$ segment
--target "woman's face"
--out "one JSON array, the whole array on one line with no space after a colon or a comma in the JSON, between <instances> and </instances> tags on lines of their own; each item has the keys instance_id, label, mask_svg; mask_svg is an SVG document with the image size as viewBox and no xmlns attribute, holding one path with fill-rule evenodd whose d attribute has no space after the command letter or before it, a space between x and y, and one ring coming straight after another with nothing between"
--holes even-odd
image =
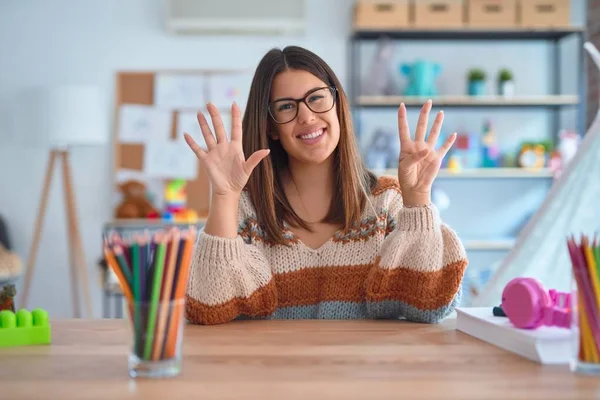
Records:
<instances>
[{"instance_id":1,"label":"woman's face","mask_svg":"<svg viewBox=\"0 0 600 400\"><path fill-rule=\"evenodd\" d=\"M272 138L280 141L291 162L318 164L323 162L331 156L339 143L340 133L340 127L335 105L336 93L328 87L328 85L307 71L299 70L286 70L275 77L272 86L269 111L272 118L281 123L271 123L276 132L269 132ZM293 100L305 99L305 102L297 102Z\"/></svg>"}]
</instances>

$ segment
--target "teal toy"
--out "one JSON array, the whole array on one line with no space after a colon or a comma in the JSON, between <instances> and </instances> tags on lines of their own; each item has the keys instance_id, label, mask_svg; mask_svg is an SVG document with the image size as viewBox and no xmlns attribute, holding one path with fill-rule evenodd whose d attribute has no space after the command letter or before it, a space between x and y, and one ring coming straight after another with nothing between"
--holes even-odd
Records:
<instances>
[{"instance_id":1,"label":"teal toy","mask_svg":"<svg viewBox=\"0 0 600 400\"><path fill-rule=\"evenodd\" d=\"M441 65L436 63L422 60L418 60L412 64L401 64L401 72L408 77L408 83L404 94L407 96L437 96L438 93L434 83L441 72Z\"/></svg>"},{"instance_id":2,"label":"teal toy","mask_svg":"<svg viewBox=\"0 0 600 400\"><path fill-rule=\"evenodd\" d=\"M21 309L15 313L9 310L0 311L0 348L5 347L9 347L44 344L50 344L51 340L51 329L47 311L38 308L31 311Z\"/></svg>"}]
</instances>

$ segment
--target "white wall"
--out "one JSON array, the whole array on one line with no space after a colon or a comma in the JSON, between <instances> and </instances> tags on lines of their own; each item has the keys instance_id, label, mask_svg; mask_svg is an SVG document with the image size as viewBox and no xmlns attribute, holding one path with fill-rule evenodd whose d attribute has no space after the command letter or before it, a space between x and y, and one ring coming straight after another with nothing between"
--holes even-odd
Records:
<instances>
[{"instance_id":1,"label":"white wall","mask_svg":"<svg viewBox=\"0 0 600 400\"><path fill-rule=\"evenodd\" d=\"M115 73L120 70L179 68L221 68L254 67L265 52L272 47L296 44L307 47L321 55L346 83L347 49L352 0L308 0L309 29L304 37L247 38L231 37L170 37L163 32L161 24L161 0L52 0L0 1L0 214L6 217L16 251L26 260L31 242L47 157L44 151L11 144L11 140L16 133L11 127L11 99L23 88L30 85L49 85L65 83L87 83L98 84L106 88L111 99ZM101 254L101 230L103 223L112 217L110 177L112 158L111 146L103 148L77 149L72 154L73 170L80 222L89 274L92 280L96 316L100 316L100 296L96 263ZM54 316L71 316L67 262L65 218L60 182L55 180L51 194L30 300L28 307L44 307ZM519 50L515 47L516 55L511 64L519 64L527 57L545 56L546 49L525 47ZM444 62L449 71L455 71L463 58L450 51ZM583 0L575 0L573 21L583 22ZM538 72L536 68L526 68L522 76L523 82L534 82ZM486 56L486 66L493 68L507 60L498 59L494 65L493 54ZM445 51L443 45L435 45L428 50L438 58ZM110 106L106 118L113 118Z\"/></svg>"}]
</instances>

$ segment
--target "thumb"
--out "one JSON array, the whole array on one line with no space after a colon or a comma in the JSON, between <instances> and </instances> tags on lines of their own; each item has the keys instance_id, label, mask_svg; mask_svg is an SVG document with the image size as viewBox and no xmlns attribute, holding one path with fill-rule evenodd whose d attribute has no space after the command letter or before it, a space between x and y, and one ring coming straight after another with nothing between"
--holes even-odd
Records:
<instances>
[{"instance_id":1,"label":"thumb","mask_svg":"<svg viewBox=\"0 0 600 400\"><path fill-rule=\"evenodd\" d=\"M403 168L410 168L425 158L429 154L429 150L430 149L426 148L416 153L411 154L409 157L407 157L403 160L401 162Z\"/></svg>"},{"instance_id":2,"label":"thumb","mask_svg":"<svg viewBox=\"0 0 600 400\"><path fill-rule=\"evenodd\" d=\"M270 149L262 149L264 150L259 150L255 152L246 160L245 164L245 168L247 173L250 174L254 169L260 162L263 159L270 153Z\"/></svg>"}]
</instances>

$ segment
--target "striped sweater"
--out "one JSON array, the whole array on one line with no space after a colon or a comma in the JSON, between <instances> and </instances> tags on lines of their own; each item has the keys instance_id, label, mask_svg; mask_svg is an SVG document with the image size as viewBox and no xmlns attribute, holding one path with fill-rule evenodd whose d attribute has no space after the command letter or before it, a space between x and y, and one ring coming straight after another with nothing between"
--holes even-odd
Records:
<instances>
[{"instance_id":1,"label":"striped sweater","mask_svg":"<svg viewBox=\"0 0 600 400\"><path fill-rule=\"evenodd\" d=\"M234 238L220 238L200 231L191 269L186 294L186 317L190 322L200 324L219 324L238 319L380 319L403 318L418 322L437 323L447 316L459 303L462 291L462 281L467 263L465 250L455 232L442 222L435 207L403 207L398 180L383 176L369 197L373 207L365 207L360 226L345 235L339 232L317 249L306 246L284 224L284 233L289 246L268 242L257 222L254 209L246 192L241 195L238 214L238 236Z\"/></svg>"}]
</instances>

